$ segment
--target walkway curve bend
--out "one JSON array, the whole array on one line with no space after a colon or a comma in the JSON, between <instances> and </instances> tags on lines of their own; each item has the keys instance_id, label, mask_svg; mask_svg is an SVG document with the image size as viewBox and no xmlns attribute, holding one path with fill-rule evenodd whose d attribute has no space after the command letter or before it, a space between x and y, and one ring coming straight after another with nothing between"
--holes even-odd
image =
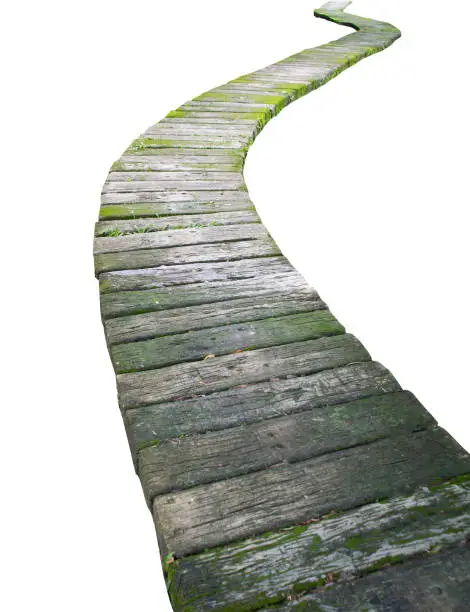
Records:
<instances>
[{"instance_id":1,"label":"walkway curve bend","mask_svg":"<svg viewBox=\"0 0 470 612\"><path fill-rule=\"evenodd\" d=\"M469 601L470 457L409 392L403 390L389 371L373 359L358 340L346 332L317 293L287 261L259 219L244 183L243 168L247 150L264 125L288 104L324 84L355 63L388 47L401 35L391 24L344 13L348 2L332 1L315 11L316 16L356 30L337 40L299 53L205 93L182 105L136 139L113 165L105 183L94 243L95 267L100 289L101 312L109 351L116 373L119 401L135 466L155 523L170 598L174 611L335 610L463 610Z\"/></svg>"}]
</instances>

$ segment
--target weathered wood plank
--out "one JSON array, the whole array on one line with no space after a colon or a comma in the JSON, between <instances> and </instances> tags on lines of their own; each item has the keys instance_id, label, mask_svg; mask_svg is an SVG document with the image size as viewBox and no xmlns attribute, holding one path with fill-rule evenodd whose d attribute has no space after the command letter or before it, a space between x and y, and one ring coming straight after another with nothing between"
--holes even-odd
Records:
<instances>
[{"instance_id":1,"label":"weathered wood plank","mask_svg":"<svg viewBox=\"0 0 470 612\"><path fill-rule=\"evenodd\" d=\"M254 121L264 123L265 121L271 114L263 108L248 112L226 111L209 110L199 107L195 108L181 108L172 112L167 115L166 119L178 118L189 119L199 119L221 121L231 121L244 122L246 123Z\"/></svg>"},{"instance_id":2,"label":"weathered wood plank","mask_svg":"<svg viewBox=\"0 0 470 612\"><path fill-rule=\"evenodd\" d=\"M347 333L343 335L326 337L318 339L223 356L194 363L187 363L149 371L117 375L117 381L121 408L125 410L141 406L223 390L239 385L267 381L274 377L295 375L310 374L323 370L346 365L353 362L368 361L371 357L357 339Z\"/></svg>"},{"instance_id":3,"label":"weathered wood plank","mask_svg":"<svg viewBox=\"0 0 470 612\"><path fill-rule=\"evenodd\" d=\"M236 175L230 179L208 178L201 177L195 180L178 180L177 176L165 181L155 177L155 180L131 180L127 181L113 180L104 184L102 190L102 194L115 193L132 193L137 194L141 192L161 192L165 193L172 190L179 191L187 190L206 191L220 190L229 191L235 191L244 187L244 181L242 175ZM137 173L141 176L149 173Z\"/></svg>"},{"instance_id":4,"label":"weathered wood plank","mask_svg":"<svg viewBox=\"0 0 470 612\"><path fill-rule=\"evenodd\" d=\"M301 281L302 286L307 285L300 274L294 270L288 260L282 256L266 257L240 260L229 262L221 262L182 264L175 266L166 266L137 270L129 270L104 273L100 276L100 289L101 293L120 291L144 290L182 285L198 285L211 282L247 280L252 279L261 281L265 278L280 274L293 274Z\"/></svg>"},{"instance_id":5,"label":"weathered wood plank","mask_svg":"<svg viewBox=\"0 0 470 612\"><path fill-rule=\"evenodd\" d=\"M251 201L247 199L245 200L197 202L199 201L179 202L131 202L127 204L105 204L101 207L99 216L100 220L110 220L131 219L168 216L185 215L189 217L196 214L228 213L246 211L254 211L254 207ZM118 194L121 196L126 196L126 199L139 199L133 194ZM122 199L116 194L105 194L117 200ZM140 196L147 196L147 193L141 193Z\"/></svg>"},{"instance_id":6,"label":"weathered wood plank","mask_svg":"<svg viewBox=\"0 0 470 612\"><path fill-rule=\"evenodd\" d=\"M342 449L368 443L394 435L409 433L436 423L432 417L410 392L399 392L379 395L347 403L310 410L289 416L275 418L262 422L154 444L139 451L138 470L147 500L151 502L155 496L258 471L282 464L291 464Z\"/></svg>"},{"instance_id":7,"label":"weathered wood plank","mask_svg":"<svg viewBox=\"0 0 470 612\"><path fill-rule=\"evenodd\" d=\"M414 612L418 611L437 612L467 612L470 601L470 575L468 569L470 565L470 547L464 545L446 548L439 555L434 552L441 544L436 543L429 553L425 550L416 559L389 567L383 571L373 573L353 582L314 590L312 594L301 598L293 597L285 604L275 608L280 611L296 610L304 612L349 612L353 610L373 610L379 612ZM448 544L450 538L446 537L444 546ZM439 540L440 531L434 539Z\"/></svg>"},{"instance_id":8,"label":"weathered wood plank","mask_svg":"<svg viewBox=\"0 0 470 612\"><path fill-rule=\"evenodd\" d=\"M254 320L325 309L326 305L319 297L314 289L308 287L299 291L279 292L271 295L237 299L186 307L179 307L167 310L105 320L104 324L108 345L144 340L158 336L162 336L224 325L228 325Z\"/></svg>"},{"instance_id":9,"label":"weathered wood plank","mask_svg":"<svg viewBox=\"0 0 470 612\"><path fill-rule=\"evenodd\" d=\"M170 172L196 172L200 171L221 172L241 172L243 165L243 158L239 155L210 156L195 154L194 150L181 154L180 150L176 150L174 155L169 155L167 149L142 149L131 154L126 154L113 164L111 170L116 171L147 171ZM162 151L166 152L163 156Z\"/></svg>"},{"instance_id":10,"label":"weathered wood plank","mask_svg":"<svg viewBox=\"0 0 470 612\"><path fill-rule=\"evenodd\" d=\"M255 423L268 419L353 401L374 395L397 392L401 390L400 386L388 370L376 362L368 361L337 368L329 369L310 375L298 376L285 379L273 379L260 383L248 384L222 391L187 399L152 405L130 410L125 413L125 423L131 447L135 459L137 451L155 440L162 441L187 435L222 430L228 428Z\"/></svg>"},{"instance_id":11,"label":"weathered wood plank","mask_svg":"<svg viewBox=\"0 0 470 612\"><path fill-rule=\"evenodd\" d=\"M185 190L179 191L170 190L165 192L137 193L104 193L101 197L102 204L127 204L135 202L155 202L168 204L171 203L206 203L213 206L216 211L216 206L223 202L240 204L239 203L249 204L253 207L252 203L247 192L243 190L220 191L194 190ZM179 212L185 212L185 207L179 209ZM204 211L200 209L200 212L208 212L208 210ZM227 210L231 207L229 207L221 210ZM212 208L208 206L209 211Z\"/></svg>"},{"instance_id":12,"label":"weathered wood plank","mask_svg":"<svg viewBox=\"0 0 470 612\"><path fill-rule=\"evenodd\" d=\"M213 213L189 215L176 215L154 218L146 218L110 221L103 221L95 224L95 236L100 237L112 235L118 235L145 232L164 231L188 228L217 226L236 225L244 223L260 223L260 219L258 215L255 211L249 210L247 211L233 211L222 213Z\"/></svg>"},{"instance_id":13,"label":"weathered wood plank","mask_svg":"<svg viewBox=\"0 0 470 612\"><path fill-rule=\"evenodd\" d=\"M240 139L249 141L257 134L256 126L227 124L223 127L212 126L211 124L197 124L197 126L186 123L174 124L168 121L148 128L142 135L144 137L174 138L178 139L183 138L185 141L189 136L190 140L194 138L199 139L202 137L230 139Z\"/></svg>"},{"instance_id":14,"label":"weathered wood plank","mask_svg":"<svg viewBox=\"0 0 470 612\"><path fill-rule=\"evenodd\" d=\"M221 243L259 238L267 238L268 234L264 226L260 223L251 223L247 224L168 230L156 232L137 233L113 237L99 237L94 240L94 254L111 253L149 249L158 249L181 246L216 243Z\"/></svg>"},{"instance_id":15,"label":"weathered wood plank","mask_svg":"<svg viewBox=\"0 0 470 612\"><path fill-rule=\"evenodd\" d=\"M239 180L241 176L240 172L229 172L213 171L210 169L205 169L194 171L136 171L132 171L116 170L112 168L107 177L107 182L134 182L149 181L160 182L166 184L168 183L170 187L175 183L189 181L212 180L224 181Z\"/></svg>"},{"instance_id":16,"label":"weathered wood plank","mask_svg":"<svg viewBox=\"0 0 470 612\"><path fill-rule=\"evenodd\" d=\"M173 569L170 590L175 611L220 609L257 610L279 602L281 610L343 611L362 610L404 611L419 610L464 610L424 604L451 601L461 602L459 587L470 594L470 579L468 571L470 552L469 547L454 548L463 543L470 527L470 483L462 479L459 483L442 485L431 489L421 487L411 495L396 497L381 503L373 503L338 516L307 525L293 527L179 560ZM370 573L393 564L400 564L378 573ZM449 574L450 568L458 573L453 579ZM446 589L433 588L445 582ZM304 597L300 596L310 589L312 593ZM411 584L416 578L417 588ZM424 599L417 598L424 591Z\"/></svg>"},{"instance_id":17,"label":"weathered wood plank","mask_svg":"<svg viewBox=\"0 0 470 612\"><path fill-rule=\"evenodd\" d=\"M154 290L148 289L140 291L124 291L108 293L104 293L101 297L102 317L106 319L127 315L185 307L210 304L213 308L216 303L232 299L267 296L289 289L293 292L304 290L308 292L309 288L297 272L287 272L268 274L259 279L255 278L248 278L231 281L217 281L197 282L174 287L170 286ZM117 279L113 278L107 286L108 281L103 281L102 286L105 291L115 286ZM129 282L134 282L135 276ZM126 280L121 278L118 281Z\"/></svg>"},{"instance_id":18,"label":"weathered wood plank","mask_svg":"<svg viewBox=\"0 0 470 612\"><path fill-rule=\"evenodd\" d=\"M97 275L103 272L122 270L131 270L166 265L223 261L279 255L281 254L277 246L271 238L267 237L258 239L247 239L223 243L201 244L155 249L147 249L95 255L95 270Z\"/></svg>"},{"instance_id":19,"label":"weathered wood plank","mask_svg":"<svg viewBox=\"0 0 470 612\"><path fill-rule=\"evenodd\" d=\"M420 485L427 485L437 479L446 480L470 471L470 456L443 430L436 428L402 436L397 436L325 455L290 465L285 465L267 470L156 497L154 501L154 514L163 545L180 557L252 535L318 518L332 511L342 511L381 499L410 492Z\"/></svg>"},{"instance_id":20,"label":"weathered wood plank","mask_svg":"<svg viewBox=\"0 0 470 612\"><path fill-rule=\"evenodd\" d=\"M275 109L275 104L264 103L220 102L191 100L180 107L182 111L193 110L215 112L223 112L228 113L232 112L237 113L265 113L272 116Z\"/></svg>"},{"instance_id":21,"label":"weathered wood plank","mask_svg":"<svg viewBox=\"0 0 470 612\"><path fill-rule=\"evenodd\" d=\"M234 136L228 135L224 137L210 136L173 136L169 135L165 137L153 136L142 136L134 141L130 146L128 150L130 152L144 148L151 148L158 149L162 148L171 149L175 148L194 149L227 149L242 150L247 148L251 141L250 137Z\"/></svg>"},{"instance_id":22,"label":"weathered wood plank","mask_svg":"<svg viewBox=\"0 0 470 612\"><path fill-rule=\"evenodd\" d=\"M327 309L308 312L226 325L185 332L139 341L110 346L110 354L116 373L134 372L149 370L186 362L197 361L205 358L226 355L231 353L257 349L314 339L344 333L344 328Z\"/></svg>"}]
</instances>

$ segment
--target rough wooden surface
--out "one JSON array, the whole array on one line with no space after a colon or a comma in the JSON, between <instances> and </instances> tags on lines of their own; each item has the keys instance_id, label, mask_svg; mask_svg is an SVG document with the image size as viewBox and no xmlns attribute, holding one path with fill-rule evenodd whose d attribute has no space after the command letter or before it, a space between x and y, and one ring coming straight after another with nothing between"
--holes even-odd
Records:
<instances>
[{"instance_id":1,"label":"rough wooden surface","mask_svg":"<svg viewBox=\"0 0 470 612\"><path fill-rule=\"evenodd\" d=\"M413 597L416 608L405 607L404 610L447 610L447 608L421 608L409 581L416 575L421 576L418 592L427 589L429 597L443 559L456 557L459 569L455 581L469 592L470 576L464 569L470 558L470 550L464 546L470 526L470 486L467 482L431 488L420 487L411 495L398 497L379 503L372 503L336 516L325 517L313 522L295 526L188 557L179 561L171 588L182 610L238 609L242 610L279 602L287 602L279 609L318 610L376 610L378 604L385 604L384 597L398 596L393 609L401 612L398 602ZM452 580L446 571L441 576L452 594ZM399 584L408 571L410 575L405 588ZM384 568L394 566L390 576ZM416 561L409 566L408 558ZM311 591L312 595L302 595Z\"/></svg>"},{"instance_id":2,"label":"rough wooden surface","mask_svg":"<svg viewBox=\"0 0 470 612\"><path fill-rule=\"evenodd\" d=\"M243 168L248 148L267 122L288 104L319 87L356 62L391 45L401 34L391 25L343 13L347 1L332 0L315 14L320 17L355 28L356 32L235 79L186 102L136 138L112 166L102 192L99 219L95 228L94 252L106 338L116 372L119 399L133 460L155 523L174 611L196 612L217 609L234 612L268 609L331 610L469 610L468 554L470 458L408 391L404 391L388 370L374 361L358 340L346 332L318 294L284 258L255 211L244 181Z\"/></svg>"}]
</instances>

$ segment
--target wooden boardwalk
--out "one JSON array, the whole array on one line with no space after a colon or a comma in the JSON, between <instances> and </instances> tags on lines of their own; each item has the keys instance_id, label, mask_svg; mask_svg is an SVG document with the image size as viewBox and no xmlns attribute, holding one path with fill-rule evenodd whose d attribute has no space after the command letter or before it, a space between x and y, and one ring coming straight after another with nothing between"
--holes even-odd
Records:
<instances>
[{"instance_id":1,"label":"wooden boardwalk","mask_svg":"<svg viewBox=\"0 0 470 612\"><path fill-rule=\"evenodd\" d=\"M120 404L136 468L155 521L171 601L175 611L330 610L470 610L470 458L408 391L404 391L388 370L374 361L358 340L346 332L315 291L288 262L261 223L246 188L242 170L248 148L264 125L286 105L330 80L352 64L391 45L401 34L392 25L343 13L346 2L329 2L315 15L356 29L341 39L298 54L216 88L182 105L134 141L112 168L104 186L95 242L95 267L100 286L102 316L111 359L115 367Z\"/></svg>"}]
</instances>

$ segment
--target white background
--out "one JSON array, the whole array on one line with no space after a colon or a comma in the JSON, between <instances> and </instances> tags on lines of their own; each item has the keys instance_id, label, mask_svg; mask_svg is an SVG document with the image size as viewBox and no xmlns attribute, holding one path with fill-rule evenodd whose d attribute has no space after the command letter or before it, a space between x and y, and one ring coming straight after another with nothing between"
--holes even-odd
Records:
<instances>
[{"instance_id":1,"label":"white background","mask_svg":"<svg viewBox=\"0 0 470 612\"><path fill-rule=\"evenodd\" d=\"M92 258L92 234L107 169L134 137L187 99L239 75L255 70L300 50L344 35L348 30L313 18L311 0L291 2L219 1L160 3L155 0L60 2L11 2L2 15L2 220L2 374L2 554L4 562L1 595L3 610L91 611L170 610L162 580L152 523L134 473L116 401L114 377L103 337ZM468 143L468 2L454 1L455 19L442 1L357 0L350 11L390 21L402 29L404 37L386 52L366 60L320 90L288 107L259 137L247 160L246 177L252 199L283 251L320 292L338 318L399 379L466 448L470 449L468 382Z\"/></svg>"}]
</instances>

